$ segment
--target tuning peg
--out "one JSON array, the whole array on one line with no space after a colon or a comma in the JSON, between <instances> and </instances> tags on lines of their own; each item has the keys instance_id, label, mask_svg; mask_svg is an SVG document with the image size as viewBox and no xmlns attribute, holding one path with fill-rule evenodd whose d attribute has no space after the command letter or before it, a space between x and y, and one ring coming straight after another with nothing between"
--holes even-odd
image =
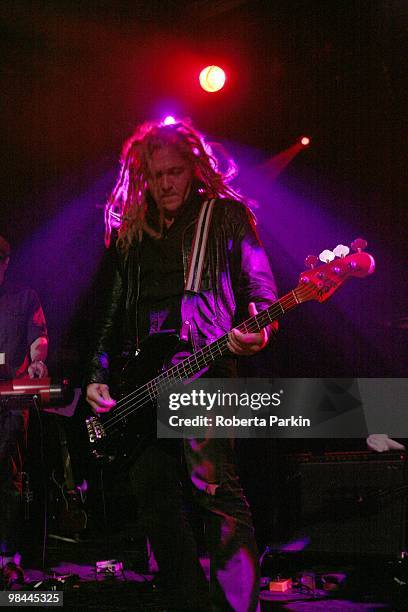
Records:
<instances>
[{"instance_id":1,"label":"tuning peg","mask_svg":"<svg viewBox=\"0 0 408 612\"><path fill-rule=\"evenodd\" d=\"M313 255L308 255L305 260L304 263L306 267L312 269L319 263L319 259L317 256Z\"/></svg>"},{"instance_id":2,"label":"tuning peg","mask_svg":"<svg viewBox=\"0 0 408 612\"><path fill-rule=\"evenodd\" d=\"M349 254L350 250L347 246L340 244L333 249L333 252L336 257L342 258Z\"/></svg>"},{"instance_id":3,"label":"tuning peg","mask_svg":"<svg viewBox=\"0 0 408 612\"><path fill-rule=\"evenodd\" d=\"M332 261L335 257L334 253L331 251L327 249L320 253L319 258L323 263L328 263Z\"/></svg>"},{"instance_id":4,"label":"tuning peg","mask_svg":"<svg viewBox=\"0 0 408 612\"><path fill-rule=\"evenodd\" d=\"M352 250L358 252L360 252L364 250L367 246L367 241L361 238L356 238L351 245Z\"/></svg>"}]
</instances>

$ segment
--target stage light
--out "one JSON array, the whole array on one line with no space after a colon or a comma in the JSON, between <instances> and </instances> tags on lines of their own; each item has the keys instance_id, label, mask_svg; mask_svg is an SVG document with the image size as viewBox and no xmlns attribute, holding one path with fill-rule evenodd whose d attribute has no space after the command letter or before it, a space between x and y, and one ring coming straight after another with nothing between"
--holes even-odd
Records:
<instances>
[{"instance_id":1,"label":"stage light","mask_svg":"<svg viewBox=\"0 0 408 612\"><path fill-rule=\"evenodd\" d=\"M303 136L302 138L301 136L300 142L302 146L306 147L310 145L311 139L309 137L305 136Z\"/></svg>"},{"instance_id":2,"label":"stage light","mask_svg":"<svg viewBox=\"0 0 408 612\"><path fill-rule=\"evenodd\" d=\"M205 67L200 73L199 78L200 84L203 89L208 92L214 92L219 91L223 87L225 83L226 77L224 70L218 66L214 65Z\"/></svg>"},{"instance_id":3,"label":"stage light","mask_svg":"<svg viewBox=\"0 0 408 612\"><path fill-rule=\"evenodd\" d=\"M170 115L166 116L162 123L167 126L170 125L174 125L176 122L175 118L173 116Z\"/></svg>"}]
</instances>

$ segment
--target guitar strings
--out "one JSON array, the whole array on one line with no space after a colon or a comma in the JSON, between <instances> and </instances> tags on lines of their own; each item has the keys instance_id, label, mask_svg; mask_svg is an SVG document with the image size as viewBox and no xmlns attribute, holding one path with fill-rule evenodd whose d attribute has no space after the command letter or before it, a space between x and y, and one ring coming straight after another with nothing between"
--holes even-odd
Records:
<instances>
[{"instance_id":1,"label":"guitar strings","mask_svg":"<svg viewBox=\"0 0 408 612\"><path fill-rule=\"evenodd\" d=\"M188 379L185 363L193 360L191 356L183 361L164 372L154 379L146 383L117 402L114 413L103 423L104 429L108 430L122 420L152 400L156 398L159 393L171 387L175 381L180 382ZM257 331L288 310L294 307L304 299L313 295L314 291L306 286L297 289L284 296L274 304L237 326L238 329L242 328L249 332ZM214 358L212 354L211 347L217 344L219 352L222 356L227 346L228 334L226 334L194 354L194 360L199 368L198 372L209 365L206 358L210 356L210 363ZM182 367L186 376L180 376ZM272 312L279 306L279 311L275 313Z\"/></svg>"},{"instance_id":2,"label":"guitar strings","mask_svg":"<svg viewBox=\"0 0 408 612\"><path fill-rule=\"evenodd\" d=\"M106 420L105 423L107 425L118 417L118 407L123 410L127 403L132 399L134 395L139 395L142 390L147 400L146 393L147 392L150 400L155 398L151 396L151 391L154 392L155 387L161 386L165 388L166 384L173 384L174 380L184 381L188 377L186 368L183 364L187 361L191 360L191 355L190 357L169 369L157 377L123 398L116 404L115 414L112 414L111 418ZM214 343L203 348L195 354L194 359L199 370L202 369L208 365L206 359L207 356L212 356L211 346L218 343L221 356L226 346L228 336L227 334L217 339ZM266 323L271 321L271 315L266 312L279 304L275 304L256 315L260 319L266 319ZM238 327L245 327L250 331L255 331L260 326L256 325L252 330L253 324L246 322L254 319L252 318L243 323ZM184 367L184 376L180 376L181 367ZM284 296L281 300L282 301L289 296Z\"/></svg>"},{"instance_id":3,"label":"guitar strings","mask_svg":"<svg viewBox=\"0 0 408 612\"><path fill-rule=\"evenodd\" d=\"M109 429L156 397L161 391L171 387L175 381L181 382L189 379L186 372L184 377L180 375L180 365L189 360L189 358L179 364L174 366L151 381L140 387L120 400L116 405L120 410L116 409L112 416L105 421L104 426L105 430ZM275 320L277 315L282 314L299 303L299 296L301 300L313 293L314 291L298 289L298 296L292 292L287 295L270 307L262 311L253 317L242 323L238 328L245 327L249 331L255 331L259 329L258 321L267 317L266 321L271 320L270 317L274 306L280 305L281 309L280 313L273 314ZM208 345L195 354L198 367L202 369L209 365L205 358L209 356L211 362L214 358L210 349L216 343L220 345L220 353L224 354L225 349L227 348L228 334L226 334L210 345ZM283 302L290 302L283 311L282 310ZM135 403L128 405L132 399L136 399ZM178 374L175 376L169 376L174 373ZM200 359L203 363L198 363Z\"/></svg>"},{"instance_id":4,"label":"guitar strings","mask_svg":"<svg viewBox=\"0 0 408 612\"><path fill-rule=\"evenodd\" d=\"M199 373L200 369L204 369L214 358L211 347L217 346L222 356L227 347L228 333L215 341L176 365L170 368L157 377L119 400L111 417L106 419L104 425L106 430L115 424L143 406L150 401L155 399L160 392L160 386L165 389L165 384L170 388L175 381L182 382L189 379L185 364L189 365L192 375ZM258 331L263 327L303 301L312 297L315 292L314 288L309 284L304 286L300 285L284 296L274 304L237 326L240 331ZM191 365L194 359L199 369L195 373ZM184 368L184 376L180 375L180 368ZM128 406L129 402L137 398L136 402ZM279 306L280 310L275 313L273 309ZM290 303L283 307L284 302ZM261 325L258 323L265 318ZM202 359L202 363L198 363Z\"/></svg>"}]
</instances>

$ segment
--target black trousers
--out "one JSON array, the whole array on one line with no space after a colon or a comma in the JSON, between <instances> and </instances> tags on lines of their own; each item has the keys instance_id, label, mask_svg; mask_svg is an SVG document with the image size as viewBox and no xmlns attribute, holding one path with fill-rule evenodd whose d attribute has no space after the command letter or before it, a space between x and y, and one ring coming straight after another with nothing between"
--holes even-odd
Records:
<instances>
[{"instance_id":1,"label":"black trousers","mask_svg":"<svg viewBox=\"0 0 408 612\"><path fill-rule=\"evenodd\" d=\"M18 550L19 544L19 525L21 518L22 479L23 459L26 446L28 419L28 410L15 405L11 402L3 401L0 405L0 524L0 551L7 556L11 556Z\"/></svg>"},{"instance_id":2,"label":"black trousers","mask_svg":"<svg viewBox=\"0 0 408 612\"><path fill-rule=\"evenodd\" d=\"M146 449L130 470L132 487L137 497L140 522L150 540L159 568L169 607L173 610L191 612L225 611L254 612L258 609L258 558L250 511L236 472L231 440L219 439L205 440L158 440ZM199 562L195 537L184 511L184 492L186 487L190 488L195 503L201 508L205 523L208 549L210 556L210 585L208 585Z\"/></svg>"}]
</instances>

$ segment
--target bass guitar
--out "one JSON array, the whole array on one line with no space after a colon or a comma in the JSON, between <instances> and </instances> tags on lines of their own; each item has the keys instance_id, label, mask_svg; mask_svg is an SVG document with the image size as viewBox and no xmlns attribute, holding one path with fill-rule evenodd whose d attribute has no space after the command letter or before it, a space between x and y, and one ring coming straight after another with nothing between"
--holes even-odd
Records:
<instances>
[{"instance_id":1,"label":"bass guitar","mask_svg":"<svg viewBox=\"0 0 408 612\"><path fill-rule=\"evenodd\" d=\"M155 422L156 417L155 404L160 392L167 389L174 383L199 377L215 361L230 352L227 346L228 334L222 336L208 345L174 365L167 367L176 352L180 341L176 335L156 334L143 343L139 354L122 368L123 380L132 381L133 387L129 388L129 381L122 387L116 406L107 414L87 418L86 425L92 454L97 460L127 462L139 452L148 438L156 431ZM352 277L362 278L372 273L375 268L374 258L363 250L367 243L362 239L357 239L351 246L355 252L350 255L348 247L340 245L333 251L323 251L319 259L328 262L317 267L318 258L310 255L305 262L310 268L303 272L296 287L266 309L236 326L242 333L257 332L302 303L313 300L323 303L348 279Z\"/></svg>"}]
</instances>

